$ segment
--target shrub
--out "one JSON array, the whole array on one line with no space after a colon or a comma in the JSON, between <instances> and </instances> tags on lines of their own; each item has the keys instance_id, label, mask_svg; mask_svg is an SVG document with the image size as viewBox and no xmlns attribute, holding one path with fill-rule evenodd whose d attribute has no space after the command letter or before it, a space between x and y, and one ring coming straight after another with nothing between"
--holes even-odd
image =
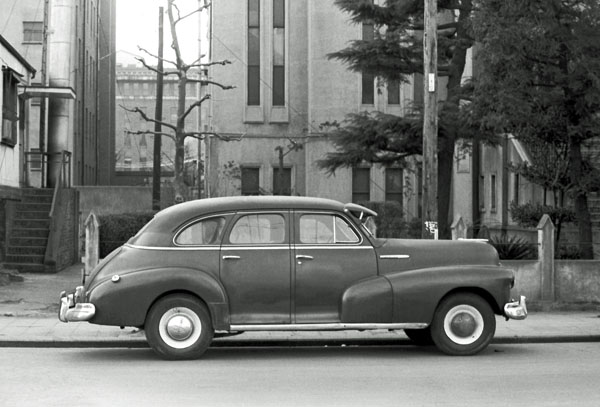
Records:
<instances>
[{"instance_id":1,"label":"shrub","mask_svg":"<svg viewBox=\"0 0 600 407\"><path fill-rule=\"evenodd\" d=\"M537 249L536 244L529 243L527 240L514 236L501 235L499 236L494 236L489 239L490 244L495 247L501 260L533 259L537 259Z\"/></svg>"},{"instance_id":2,"label":"shrub","mask_svg":"<svg viewBox=\"0 0 600 407\"><path fill-rule=\"evenodd\" d=\"M561 259L565 260L569 259L572 260L576 260L581 259L581 251L578 246L571 245L565 246L560 245L558 250L555 254L555 259Z\"/></svg>"},{"instance_id":3,"label":"shrub","mask_svg":"<svg viewBox=\"0 0 600 407\"><path fill-rule=\"evenodd\" d=\"M554 225L556 225L567 222L573 222L575 219L575 213L571 208L559 207L555 207L546 205L527 203L520 205L516 204L513 200L510 205L510 210L512 218L521 226L526 227L536 227L544 214L548 214Z\"/></svg>"},{"instance_id":4,"label":"shrub","mask_svg":"<svg viewBox=\"0 0 600 407\"><path fill-rule=\"evenodd\" d=\"M100 258L104 258L115 249L125 243L141 229L146 223L152 219L155 213L130 213L126 214L103 215L98 217L100 228L100 242L99 244Z\"/></svg>"}]
</instances>

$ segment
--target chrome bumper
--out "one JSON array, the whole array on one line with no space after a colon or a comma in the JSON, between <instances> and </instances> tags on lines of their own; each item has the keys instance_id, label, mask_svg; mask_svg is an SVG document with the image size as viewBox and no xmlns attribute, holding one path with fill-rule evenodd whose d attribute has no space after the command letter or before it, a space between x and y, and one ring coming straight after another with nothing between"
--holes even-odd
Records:
<instances>
[{"instance_id":1,"label":"chrome bumper","mask_svg":"<svg viewBox=\"0 0 600 407\"><path fill-rule=\"evenodd\" d=\"M60 308L58 316L59 320L63 322L71 322L88 321L94 317L95 313L95 306L90 303L78 302L76 301L82 298L83 290L83 286L78 286L75 293L67 294L64 290L61 294L60 299Z\"/></svg>"},{"instance_id":2,"label":"chrome bumper","mask_svg":"<svg viewBox=\"0 0 600 407\"><path fill-rule=\"evenodd\" d=\"M527 316L526 297L521 295L519 301L510 302L504 305L504 314L507 319L512 319L521 320L526 318Z\"/></svg>"}]
</instances>

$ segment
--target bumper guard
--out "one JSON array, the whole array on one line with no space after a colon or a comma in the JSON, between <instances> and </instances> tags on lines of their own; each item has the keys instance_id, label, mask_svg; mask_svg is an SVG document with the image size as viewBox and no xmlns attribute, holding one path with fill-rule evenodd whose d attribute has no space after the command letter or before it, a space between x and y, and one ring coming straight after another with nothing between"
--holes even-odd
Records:
<instances>
[{"instance_id":1,"label":"bumper guard","mask_svg":"<svg viewBox=\"0 0 600 407\"><path fill-rule=\"evenodd\" d=\"M76 303L76 299L80 299L83 291L83 287L77 287L76 292L75 293L67 294L64 290L61 294L60 299L60 308L58 316L59 320L63 322L73 322L88 321L94 317L95 313L95 306L90 303L86 303L82 302Z\"/></svg>"},{"instance_id":2,"label":"bumper guard","mask_svg":"<svg viewBox=\"0 0 600 407\"><path fill-rule=\"evenodd\" d=\"M526 297L521 295L519 301L510 302L504 305L504 312L506 319L524 320L527 316Z\"/></svg>"}]
</instances>

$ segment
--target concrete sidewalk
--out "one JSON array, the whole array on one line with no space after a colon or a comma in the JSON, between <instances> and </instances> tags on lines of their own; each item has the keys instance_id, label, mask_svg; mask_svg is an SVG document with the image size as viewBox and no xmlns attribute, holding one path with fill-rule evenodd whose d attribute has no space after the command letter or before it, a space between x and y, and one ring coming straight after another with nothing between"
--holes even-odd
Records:
<instances>
[{"instance_id":1,"label":"concrete sidewalk","mask_svg":"<svg viewBox=\"0 0 600 407\"><path fill-rule=\"evenodd\" d=\"M39 347L147 347L144 332L136 329L100 326L87 323L61 323L57 317L59 292L63 290L70 290L81 283L81 265L75 265L54 275L24 274L25 281L13 283L0 288L0 347L20 346ZM600 311L582 311L554 312L530 312L528 318L522 321L506 320L497 316L497 328L494 343L549 342L579 342L600 341ZM385 345L410 343L402 331L377 330L361 332L354 331L314 332L251 332L229 337L216 338L212 346L298 346Z\"/></svg>"}]
</instances>

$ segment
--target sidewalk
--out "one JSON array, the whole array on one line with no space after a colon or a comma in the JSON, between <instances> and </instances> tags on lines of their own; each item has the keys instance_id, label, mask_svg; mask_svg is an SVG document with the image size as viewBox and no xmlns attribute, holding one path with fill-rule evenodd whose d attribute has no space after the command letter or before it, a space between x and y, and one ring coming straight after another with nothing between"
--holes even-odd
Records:
<instances>
[{"instance_id":1,"label":"sidewalk","mask_svg":"<svg viewBox=\"0 0 600 407\"><path fill-rule=\"evenodd\" d=\"M100 326L87 323L62 323L57 318L59 292L65 289L71 289L80 284L81 265L75 265L54 275L24 274L25 281L0 287L0 347L148 347L143 331L129 327L122 330L117 327ZM497 316L497 328L494 343L575 342L600 341L600 311L554 312L530 312L528 318L522 321L506 320ZM377 330L361 332L354 331L314 332L248 332L236 336L216 338L211 346L335 346L359 344L364 345L397 345L411 343L402 331Z\"/></svg>"}]
</instances>

